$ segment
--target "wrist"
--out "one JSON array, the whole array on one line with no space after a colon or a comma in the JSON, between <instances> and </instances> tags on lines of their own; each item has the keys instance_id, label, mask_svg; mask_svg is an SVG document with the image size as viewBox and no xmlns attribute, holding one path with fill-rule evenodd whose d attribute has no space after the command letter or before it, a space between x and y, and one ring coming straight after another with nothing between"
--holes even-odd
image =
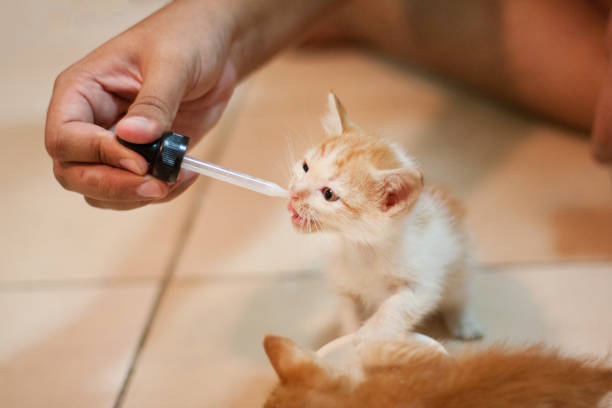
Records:
<instances>
[{"instance_id":1,"label":"wrist","mask_svg":"<svg viewBox=\"0 0 612 408\"><path fill-rule=\"evenodd\" d=\"M224 0L223 6L229 14L229 19L231 26L231 34L229 56L238 73L238 77L242 78L257 68L275 54L298 41L322 16L346 0Z\"/></svg>"}]
</instances>

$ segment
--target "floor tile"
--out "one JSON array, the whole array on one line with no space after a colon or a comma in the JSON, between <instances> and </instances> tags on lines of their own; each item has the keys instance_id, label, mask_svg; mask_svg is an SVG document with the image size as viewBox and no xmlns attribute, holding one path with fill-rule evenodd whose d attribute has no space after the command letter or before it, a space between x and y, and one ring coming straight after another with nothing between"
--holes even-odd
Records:
<instances>
[{"instance_id":1,"label":"floor tile","mask_svg":"<svg viewBox=\"0 0 612 408\"><path fill-rule=\"evenodd\" d=\"M274 379L261 345L265 333L278 333L297 339L308 345L318 344L330 326L329 310L333 308L334 300L329 294L323 281L305 276L295 280L261 280L257 279L208 281L198 284L189 281L174 283L165 297L151 333L135 371L122 408L145 407L258 407Z\"/></svg>"},{"instance_id":2,"label":"floor tile","mask_svg":"<svg viewBox=\"0 0 612 408\"><path fill-rule=\"evenodd\" d=\"M542 342L546 344L559 347L565 352L575 354L585 353L603 356L612 348L612 300L609 295L612 284L612 263L594 264L569 264L541 265L494 268L476 276L474 302L476 313L485 326L484 344L503 342L518 345L531 342ZM457 347L458 342L450 341L450 347Z\"/></svg>"},{"instance_id":3,"label":"floor tile","mask_svg":"<svg viewBox=\"0 0 612 408\"><path fill-rule=\"evenodd\" d=\"M11 121L27 121L34 117L44 117L55 77L66 68L100 45L137 22L165 4L166 0L111 0L104 2L83 2L72 0L64 0L52 2L35 0L26 2L4 2L0 16L0 45L5 57L0 69L3 91L10 100L0 111L0 123Z\"/></svg>"},{"instance_id":4,"label":"floor tile","mask_svg":"<svg viewBox=\"0 0 612 408\"><path fill-rule=\"evenodd\" d=\"M157 205L129 212L105 211L89 207L80 195L63 190L53 177L51 161L44 150L41 127L32 125L16 125L1 128L4 137L11 138L4 142L4 147L13 151L0 162L0 172L14 175L3 180L3 197L0 214L0 224L7 228L0 238L0 282L65 279L154 277L161 275L166 267L182 226L182 221L193 197L188 194L167 205Z\"/></svg>"},{"instance_id":5,"label":"floor tile","mask_svg":"<svg viewBox=\"0 0 612 408\"><path fill-rule=\"evenodd\" d=\"M275 379L261 346L261 341L266 333L288 336L305 347L316 348L335 334L337 301L321 277L306 273L295 278L264 279L251 276L247 277L182 278L173 284L162 304L159 314L135 372L123 408L176 406L185 407L258 407ZM572 265L495 268L479 274L476 278L475 308L486 329L485 344L504 341L514 344L541 342L559 347L568 354L587 353L602 356L612 347L612 319L609 289L612 284L612 264L576 264ZM443 340L446 336L435 319L427 327L427 332ZM452 350L466 344L452 341L445 341Z\"/></svg>"},{"instance_id":6,"label":"floor tile","mask_svg":"<svg viewBox=\"0 0 612 408\"><path fill-rule=\"evenodd\" d=\"M144 277L159 277L164 273L177 246L181 244L180 237L188 233L190 214L199 208L193 204L199 201L208 179L202 178L184 194L171 202L125 212L106 211L89 207L80 195L63 190L53 177L51 160L44 149L42 124L7 124L0 127L0 132L5 138L4 147L12 152L0 162L0 172L13 175L2 180L3 199L0 205L0 224L10 230L10 234L3 234L0 239L0 282L69 279L130 279ZM233 117L239 109L247 87L238 90L223 119L189 154L208 160L215 160L229 139Z\"/></svg>"},{"instance_id":7,"label":"floor tile","mask_svg":"<svg viewBox=\"0 0 612 408\"><path fill-rule=\"evenodd\" d=\"M593 163L586 142L567 133L547 128L533 128L524 133L524 138L516 143L498 163L484 174L468 195L466 200L471 213L470 219L481 258L487 262L524 262L604 260L612 260L612 171Z\"/></svg>"},{"instance_id":8,"label":"floor tile","mask_svg":"<svg viewBox=\"0 0 612 408\"><path fill-rule=\"evenodd\" d=\"M27 408L31 407L66 408L76 407L111 408L122 385L148 315L156 285L152 283L142 282L119 286L99 286L65 287L60 285L42 290L0 290L0 325L2 332L0 346L0 406L7 408Z\"/></svg>"}]
</instances>

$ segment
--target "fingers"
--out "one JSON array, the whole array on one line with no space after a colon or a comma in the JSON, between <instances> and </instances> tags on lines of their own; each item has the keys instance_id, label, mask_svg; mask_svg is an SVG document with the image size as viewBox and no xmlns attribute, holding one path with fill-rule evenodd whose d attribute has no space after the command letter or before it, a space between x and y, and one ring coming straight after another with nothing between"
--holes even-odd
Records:
<instances>
[{"instance_id":1,"label":"fingers","mask_svg":"<svg viewBox=\"0 0 612 408\"><path fill-rule=\"evenodd\" d=\"M121 211L125 211L134 209L142 207L151 203L152 202L146 201L110 201L98 200L88 197L84 197L85 201L91 206L97 208L104 209L108 209Z\"/></svg>"},{"instance_id":2,"label":"fingers","mask_svg":"<svg viewBox=\"0 0 612 408\"><path fill-rule=\"evenodd\" d=\"M198 178L198 174L193 172L189 171L182 170L178 177L177 182L171 185L168 193L165 197L161 199L156 201L156 203L160 203L169 201L173 199L181 194L193 184Z\"/></svg>"},{"instance_id":3,"label":"fingers","mask_svg":"<svg viewBox=\"0 0 612 408\"><path fill-rule=\"evenodd\" d=\"M127 114L116 126L118 136L132 143L148 143L154 141L165 131L170 129L180 105L187 81L186 71L173 61L156 61L145 73L144 82L136 98L129 108Z\"/></svg>"},{"instance_id":4,"label":"fingers","mask_svg":"<svg viewBox=\"0 0 612 408\"><path fill-rule=\"evenodd\" d=\"M197 173L187 172L181 172L176 183L170 186L168 194L160 200L146 201L133 201L101 200L89 197L85 197L86 202L93 207L104 209L123 210L129 210L141 207L153 203L160 203L169 201L181 194L196 181L198 177Z\"/></svg>"},{"instance_id":5,"label":"fingers","mask_svg":"<svg viewBox=\"0 0 612 408\"><path fill-rule=\"evenodd\" d=\"M137 174L144 175L149 167L145 159L136 153L124 147L116 141L113 133L100 126L113 122L124 108L126 104L118 98L114 97L102 89L100 84L90 78L86 72L68 72L60 75L56 81L48 112L45 133L45 144L48 152L54 160L62 162L104 163L117 168L123 168Z\"/></svg>"},{"instance_id":6,"label":"fingers","mask_svg":"<svg viewBox=\"0 0 612 408\"><path fill-rule=\"evenodd\" d=\"M59 162L88 163L100 163L127 170L139 175L145 175L148 170L148 164L143 157L120 144L112 132L90 123L78 122L69 122L60 128L53 137L49 139L47 144L48 150L52 157Z\"/></svg>"},{"instance_id":7,"label":"fingers","mask_svg":"<svg viewBox=\"0 0 612 408\"><path fill-rule=\"evenodd\" d=\"M91 199L109 201L150 201L163 198L168 194L170 188L167 184L150 176L144 177L119 169L99 164L65 163L55 161L54 166L54 173L59 183L67 190L78 192Z\"/></svg>"}]
</instances>

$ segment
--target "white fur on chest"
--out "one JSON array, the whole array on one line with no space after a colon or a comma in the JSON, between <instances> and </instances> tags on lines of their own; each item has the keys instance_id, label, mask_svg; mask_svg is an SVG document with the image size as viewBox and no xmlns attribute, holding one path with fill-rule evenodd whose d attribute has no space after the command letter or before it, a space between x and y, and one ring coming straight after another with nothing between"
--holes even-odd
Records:
<instances>
[{"instance_id":1,"label":"white fur on chest","mask_svg":"<svg viewBox=\"0 0 612 408\"><path fill-rule=\"evenodd\" d=\"M340 292L360 299L368 309L375 309L399 287L422 291L439 292L450 265L462 256L464 243L452 225L453 221L441 203L431 196L423 194L415 204L410 214L396 222L388 232L388 238L381 240L379 245L366 244L346 238L335 257L330 270L331 279L336 288Z\"/></svg>"}]
</instances>

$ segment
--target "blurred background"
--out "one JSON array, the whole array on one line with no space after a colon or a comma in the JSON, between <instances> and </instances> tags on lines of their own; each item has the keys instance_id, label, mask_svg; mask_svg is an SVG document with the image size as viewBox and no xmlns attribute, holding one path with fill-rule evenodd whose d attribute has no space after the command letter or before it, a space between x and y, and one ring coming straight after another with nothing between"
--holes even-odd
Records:
<instances>
[{"instance_id":1,"label":"blurred background","mask_svg":"<svg viewBox=\"0 0 612 408\"><path fill-rule=\"evenodd\" d=\"M284 202L203 178L174 202L122 213L89 208L80 195L64 191L55 180L43 142L45 113L55 77L66 67L165 3L153 0L63 1L24 0L0 5L1 88L6 99L0 111L1 171L0 233L0 407L230 407L259 406L274 378L260 344L266 332L288 336L307 347L317 347L334 333L336 301L321 274L334 239L330 235L304 236L293 232ZM476 309L486 328L485 343L503 340L511 342L544 341L571 353L605 354L612 346L612 203L610 170L595 164L590 155L587 135L538 118L525 115L435 77L361 50L342 48L288 51L250 77L237 90L222 120L191 155L287 185L290 145L299 153L318 139L327 90L334 89L358 124L402 144L422 165L426 179L449 185L466 204L481 270L476 277Z\"/></svg>"}]
</instances>

